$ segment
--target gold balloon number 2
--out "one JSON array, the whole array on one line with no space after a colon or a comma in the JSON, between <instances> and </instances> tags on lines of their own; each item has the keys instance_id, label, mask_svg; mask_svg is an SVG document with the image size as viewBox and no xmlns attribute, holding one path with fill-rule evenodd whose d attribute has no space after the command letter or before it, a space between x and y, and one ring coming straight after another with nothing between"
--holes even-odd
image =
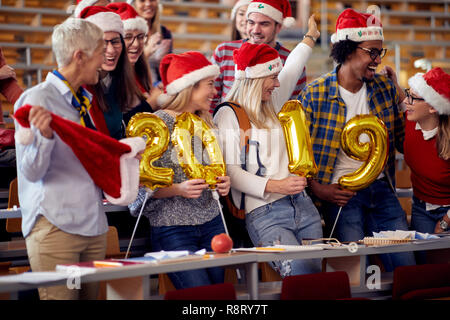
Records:
<instances>
[{"instance_id":1,"label":"gold balloon number 2","mask_svg":"<svg viewBox=\"0 0 450 320\"><path fill-rule=\"evenodd\" d=\"M217 182L216 177L226 175L226 168L220 147L216 138L209 126L200 118L190 113L184 113L177 116L172 135L172 140L177 156L180 165L189 179L204 179L209 184L211 188L215 188ZM146 148L140 162L140 183L152 189L166 187L173 184L173 177L174 173L172 169L168 168L157 167L153 165L154 161L160 158L167 149L170 141L170 132L163 120L151 113L138 113L131 118L126 129L126 135L129 137L140 136L146 139ZM192 136L197 136L201 138L203 147L207 150L210 162L210 165L204 165L198 162L192 150Z\"/></svg>"},{"instance_id":2,"label":"gold balloon number 2","mask_svg":"<svg viewBox=\"0 0 450 320\"><path fill-rule=\"evenodd\" d=\"M146 141L146 148L142 156L140 163L140 183L151 189L166 187L172 185L174 172L169 168L155 167L153 164L154 161L160 158L163 153L167 150L170 139L170 133L164 121L154 114L143 112L145 113L138 113L131 118L127 126L126 131L127 137L133 137L138 136L143 137Z\"/></svg>"},{"instance_id":3,"label":"gold balloon number 2","mask_svg":"<svg viewBox=\"0 0 450 320\"><path fill-rule=\"evenodd\" d=\"M388 132L385 125L382 120L373 115L357 115L348 121L341 134L341 147L348 156L356 160L363 161L363 165L353 173L342 176L338 181L341 186L352 191L357 191L367 187L376 179L383 170L387 160L388 152ZM369 136L369 142L364 143L360 142L360 135L364 133Z\"/></svg>"}]
</instances>

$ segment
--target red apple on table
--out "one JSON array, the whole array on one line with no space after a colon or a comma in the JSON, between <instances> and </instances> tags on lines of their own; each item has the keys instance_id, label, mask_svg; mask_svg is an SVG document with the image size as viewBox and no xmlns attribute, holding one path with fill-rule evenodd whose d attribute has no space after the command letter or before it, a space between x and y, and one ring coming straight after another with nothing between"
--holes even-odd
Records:
<instances>
[{"instance_id":1,"label":"red apple on table","mask_svg":"<svg viewBox=\"0 0 450 320\"><path fill-rule=\"evenodd\" d=\"M233 247L233 242L231 238L226 234L224 232L213 237L211 243L212 250L217 253L225 253L230 251Z\"/></svg>"}]
</instances>

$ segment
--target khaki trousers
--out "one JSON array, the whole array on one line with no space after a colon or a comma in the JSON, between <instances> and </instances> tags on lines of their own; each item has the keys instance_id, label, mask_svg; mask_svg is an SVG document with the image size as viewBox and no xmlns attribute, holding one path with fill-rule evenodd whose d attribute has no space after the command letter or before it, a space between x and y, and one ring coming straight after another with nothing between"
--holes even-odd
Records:
<instances>
[{"instance_id":1,"label":"khaki trousers","mask_svg":"<svg viewBox=\"0 0 450 320\"><path fill-rule=\"evenodd\" d=\"M39 216L31 232L26 238L26 243L27 251L31 268L33 272L50 271L54 271L57 264L75 264L81 262L104 259L105 255L107 234L90 237L67 233L59 229L48 221L44 216ZM81 289L69 289L77 286L71 285L67 285L39 288L40 299L45 300L59 300L96 299L98 292L98 283L87 283L81 285Z\"/></svg>"}]
</instances>

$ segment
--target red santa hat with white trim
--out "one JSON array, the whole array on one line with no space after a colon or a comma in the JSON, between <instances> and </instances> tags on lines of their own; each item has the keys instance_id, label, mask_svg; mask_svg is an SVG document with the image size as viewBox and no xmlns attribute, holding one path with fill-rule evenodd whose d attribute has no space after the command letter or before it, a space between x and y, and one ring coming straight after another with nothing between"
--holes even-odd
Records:
<instances>
[{"instance_id":1,"label":"red santa hat with white trim","mask_svg":"<svg viewBox=\"0 0 450 320\"><path fill-rule=\"evenodd\" d=\"M69 6L67 10L69 14L73 12L74 17L79 18L82 11L84 9L89 6L93 6L100 0L77 0L77 3L78 4Z\"/></svg>"},{"instance_id":2,"label":"red santa hat with white trim","mask_svg":"<svg viewBox=\"0 0 450 320\"><path fill-rule=\"evenodd\" d=\"M144 18L140 17L136 11L132 6L127 3L123 2L119 2L113 3L107 5L106 7L112 10L119 15L122 20L125 31L130 30L138 30L146 34L148 33L149 29L148 24Z\"/></svg>"},{"instance_id":3,"label":"red santa hat with white trim","mask_svg":"<svg viewBox=\"0 0 450 320\"><path fill-rule=\"evenodd\" d=\"M105 32L116 32L124 36L124 26L120 16L111 9L106 7L100 6L89 6L84 8L80 14L80 18L84 19L91 22L95 24L99 27Z\"/></svg>"},{"instance_id":4,"label":"red santa hat with white trim","mask_svg":"<svg viewBox=\"0 0 450 320\"><path fill-rule=\"evenodd\" d=\"M123 139L118 141L97 131L82 126L72 121L67 120L57 115L52 113L52 120L50 126L54 131L73 151L96 185L102 189L107 200L113 204L122 205L127 205L133 202L137 197L139 185L139 160L135 157L137 153L144 150L146 146L145 140L140 137L135 137ZM14 113L14 117L20 125L20 129L16 131L15 138L18 143L25 145L32 144L34 137L28 118L32 105L24 105Z\"/></svg>"},{"instance_id":5,"label":"red santa hat with white trim","mask_svg":"<svg viewBox=\"0 0 450 320\"><path fill-rule=\"evenodd\" d=\"M439 67L435 67L426 73L417 73L407 81L410 87L416 92L441 115L450 115L450 75L446 73Z\"/></svg>"},{"instance_id":6,"label":"red santa hat with white trim","mask_svg":"<svg viewBox=\"0 0 450 320\"><path fill-rule=\"evenodd\" d=\"M249 5L247 9L246 16L248 20L250 13L260 13L265 15L271 18L283 26L288 28L293 26L295 24L295 20L292 16L291 6L288 0L253 0Z\"/></svg>"},{"instance_id":7,"label":"red santa hat with white trim","mask_svg":"<svg viewBox=\"0 0 450 320\"><path fill-rule=\"evenodd\" d=\"M157 103L161 105L165 104L170 98L170 96L174 96L186 88L193 85L203 79L210 77L216 77L220 74L220 70L218 66L210 62L201 52L190 51L179 54L169 54L163 57L160 63L160 74L165 90L165 94L159 95Z\"/></svg>"},{"instance_id":8,"label":"red santa hat with white trim","mask_svg":"<svg viewBox=\"0 0 450 320\"><path fill-rule=\"evenodd\" d=\"M346 40L351 40L356 42L360 42L374 40L379 40L384 41L382 25L379 19L374 15L365 13L361 13L349 8L343 11L339 16L336 23L336 32L331 37L331 42L335 43Z\"/></svg>"},{"instance_id":9,"label":"red santa hat with white trim","mask_svg":"<svg viewBox=\"0 0 450 320\"><path fill-rule=\"evenodd\" d=\"M242 79L249 78L251 79L264 77L279 73L282 69L283 65L278 53L275 49L266 44L252 44L248 42L245 42L240 49L234 50L233 54L233 58L235 65L235 79Z\"/></svg>"}]
</instances>

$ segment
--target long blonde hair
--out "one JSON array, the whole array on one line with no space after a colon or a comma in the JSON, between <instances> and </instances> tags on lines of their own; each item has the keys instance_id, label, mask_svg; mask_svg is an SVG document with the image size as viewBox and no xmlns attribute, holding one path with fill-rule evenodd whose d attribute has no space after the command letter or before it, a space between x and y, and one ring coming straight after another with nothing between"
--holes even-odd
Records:
<instances>
[{"instance_id":1,"label":"long blonde hair","mask_svg":"<svg viewBox=\"0 0 450 320\"><path fill-rule=\"evenodd\" d=\"M446 160L450 159L450 116L448 115L439 115L438 134L437 132L436 141L436 145L439 157L445 160Z\"/></svg>"},{"instance_id":2,"label":"long blonde hair","mask_svg":"<svg viewBox=\"0 0 450 320\"><path fill-rule=\"evenodd\" d=\"M181 91L171 98L165 103L162 105L161 109L171 110L178 112L184 112L186 107L190 102L193 88L198 86L199 82L186 88ZM197 111L194 113L207 123L211 128L215 128L212 117L210 112L201 111Z\"/></svg>"},{"instance_id":3,"label":"long blonde hair","mask_svg":"<svg viewBox=\"0 0 450 320\"><path fill-rule=\"evenodd\" d=\"M236 102L243 107L247 114L251 123L258 129L270 129L267 123L270 121L277 123L278 119L273 105L272 98L268 101L262 101L262 90L264 82L266 78L248 79L235 79L232 87L224 100Z\"/></svg>"}]
</instances>

